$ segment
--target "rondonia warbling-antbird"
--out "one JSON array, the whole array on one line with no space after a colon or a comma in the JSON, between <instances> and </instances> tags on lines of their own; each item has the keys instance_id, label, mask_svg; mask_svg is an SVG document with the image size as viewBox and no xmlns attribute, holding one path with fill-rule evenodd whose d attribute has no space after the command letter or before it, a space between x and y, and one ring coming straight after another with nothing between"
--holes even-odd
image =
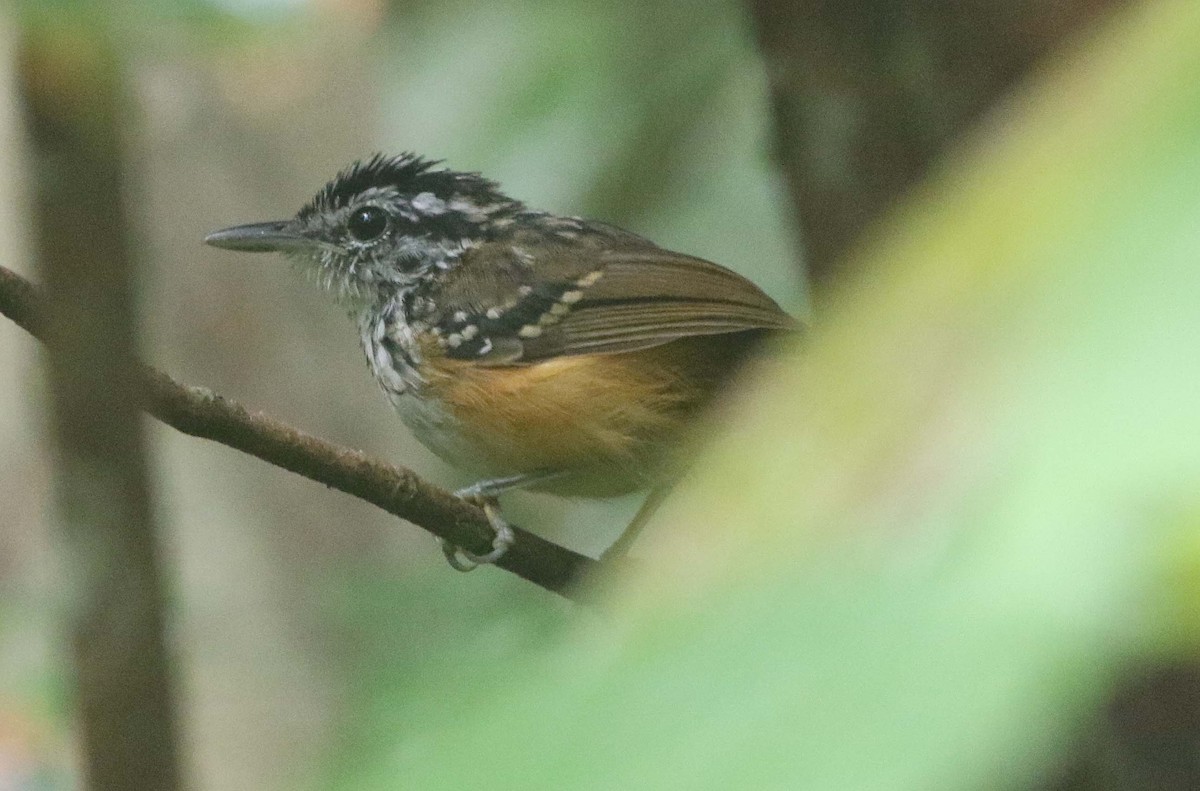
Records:
<instances>
[{"instance_id":1,"label":"rondonia warbling-antbird","mask_svg":"<svg viewBox=\"0 0 1200 791\"><path fill-rule=\"evenodd\" d=\"M390 157L378 155L343 170L291 219L232 227L208 235L207 244L239 251L279 251L291 257L342 304L356 322L371 371L402 419L423 443L448 462L480 476L479 482L458 493L483 507L495 532L492 552L480 556L443 544L449 562L463 570L499 559L514 539L496 501L500 492L521 487L568 495L606 497L646 488L663 492L678 468L670 453L698 412L710 403L764 337L797 327L793 319L749 280L714 263L661 248L645 238L600 222L531 210L478 174L451 171L411 153ZM635 522L639 524L658 499L653 491Z\"/></svg>"}]
</instances>

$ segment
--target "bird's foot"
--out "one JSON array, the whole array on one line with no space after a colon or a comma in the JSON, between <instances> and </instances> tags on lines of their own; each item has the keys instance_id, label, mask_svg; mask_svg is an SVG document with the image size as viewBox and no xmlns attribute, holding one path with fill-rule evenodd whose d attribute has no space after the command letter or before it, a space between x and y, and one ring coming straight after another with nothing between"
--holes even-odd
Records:
<instances>
[{"instance_id":1,"label":"bird's foot","mask_svg":"<svg viewBox=\"0 0 1200 791\"><path fill-rule=\"evenodd\" d=\"M480 555L476 554L450 543L443 539L439 539L443 553L451 567L462 572L469 572L480 566L494 563L505 554L515 541L515 536L511 527L501 514L498 497L487 488L488 481L459 490L455 493L458 497L478 506L483 510L494 533L491 551Z\"/></svg>"}]
</instances>

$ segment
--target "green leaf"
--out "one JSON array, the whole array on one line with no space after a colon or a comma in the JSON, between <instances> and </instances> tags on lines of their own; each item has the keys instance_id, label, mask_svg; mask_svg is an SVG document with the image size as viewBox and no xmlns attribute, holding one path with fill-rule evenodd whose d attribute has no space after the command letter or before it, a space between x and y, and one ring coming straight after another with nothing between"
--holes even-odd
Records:
<instances>
[{"instance_id":1,"label":"green leaf","mask_svg":"<svg viewBox=\"0 0 1200 791\"><path fill-rule=\"evenodd\" d=\"M825 309L822 330L749 387L735 421L664 510L640 548L646 571L603 587L604 616L585 615L490 664L477 661L468 697L449 685L397 705L396 718L419 711L422 719L365 760L346 788L697 789L899 789L1023 787L1048 767L1124 665L1172 647L1195 645L1194 597L1200 502L1200 115L1200 5L1181 0L1136 5L1011 102L858 254L863 278Z\"/></svg>"}]
</instances>

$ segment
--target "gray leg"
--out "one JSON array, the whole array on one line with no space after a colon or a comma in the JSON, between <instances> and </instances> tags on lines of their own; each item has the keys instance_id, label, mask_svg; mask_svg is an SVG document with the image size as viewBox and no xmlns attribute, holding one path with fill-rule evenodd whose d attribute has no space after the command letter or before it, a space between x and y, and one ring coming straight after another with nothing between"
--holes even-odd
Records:
<instances>
[{"instance_id":1,"label":"gray leg","mask_svg":"<svg viewBox=\"0 0 1200 791\"><path fill-rule=\"evenodd\" d=\"M498 498L498 494L565 474L560 472L537 472L500 478L482 480L455 492L457 496L483 509L494 532L492 550L482 555L477 555L439 539L443 553L451 567L462 572L472 571L480 565L491 564L502 558L514 541L514 535L510 525L501 513Z\"/></svg>"},{"instance_id":2,"label":"gray leg","mask_svg":"<svg viewBox=\"0 0 1200 791\"><path fill-rule=\"evenodd\" d=\"M567 473L559 471L545 472L540 471L510 476L482 480L456 491L456 495L464 499L470 499L479 497L494 498L505 492L525 487L543 481L559 477Z\"/></svg>"},{"instance_id":3,"label":"gray leg","mask_svg":"<svg viewBox=\"0 0 1200 791\"><path fill-rule=\"evenodd\" d=\"M443 539L439 539L442 551L451 567L462 572L469 572L479 566L493 563L505 554L514 541L514 535L510 525L501 514L497 498L483 495L470 495L462 498L477 505L483 509L494 532L491 551L482 555L477 555L447 542Z\"/></svg>"}]
</instances>

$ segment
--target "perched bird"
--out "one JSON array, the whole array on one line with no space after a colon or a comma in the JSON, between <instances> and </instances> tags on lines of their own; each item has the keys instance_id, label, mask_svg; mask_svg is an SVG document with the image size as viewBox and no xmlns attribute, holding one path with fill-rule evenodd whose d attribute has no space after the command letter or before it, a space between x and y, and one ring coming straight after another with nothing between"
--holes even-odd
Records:
<instances>
[{"instance_id":1,"label":"perched bird","mask_svg":"<svg viewBox=\"0 0 1200 791\"><path fill-rule=\"evenodd\" d=\"M291 219L233 227L209 234L207 244L240 251L280 251L292 258L343 305L357 325L370 369L395 409L417 437L443 459L480 477L479 482L458 493L482 505L496 534L492 552L478 556L444 544L448 560L462 570L499 559L512 541L512 532L498 509L498 494L519 487L569 495L605 497L651 487L663 491L677 470L669 450L765 336L795 328L795 321L749 280L714 263L661 248L645 238L600 222L531 210L480 175L439 168L439 163L408 153L392 157L378 155L344 169ZM659 499L651 494L643 514Z\"/></svg>"}]
</instances>

